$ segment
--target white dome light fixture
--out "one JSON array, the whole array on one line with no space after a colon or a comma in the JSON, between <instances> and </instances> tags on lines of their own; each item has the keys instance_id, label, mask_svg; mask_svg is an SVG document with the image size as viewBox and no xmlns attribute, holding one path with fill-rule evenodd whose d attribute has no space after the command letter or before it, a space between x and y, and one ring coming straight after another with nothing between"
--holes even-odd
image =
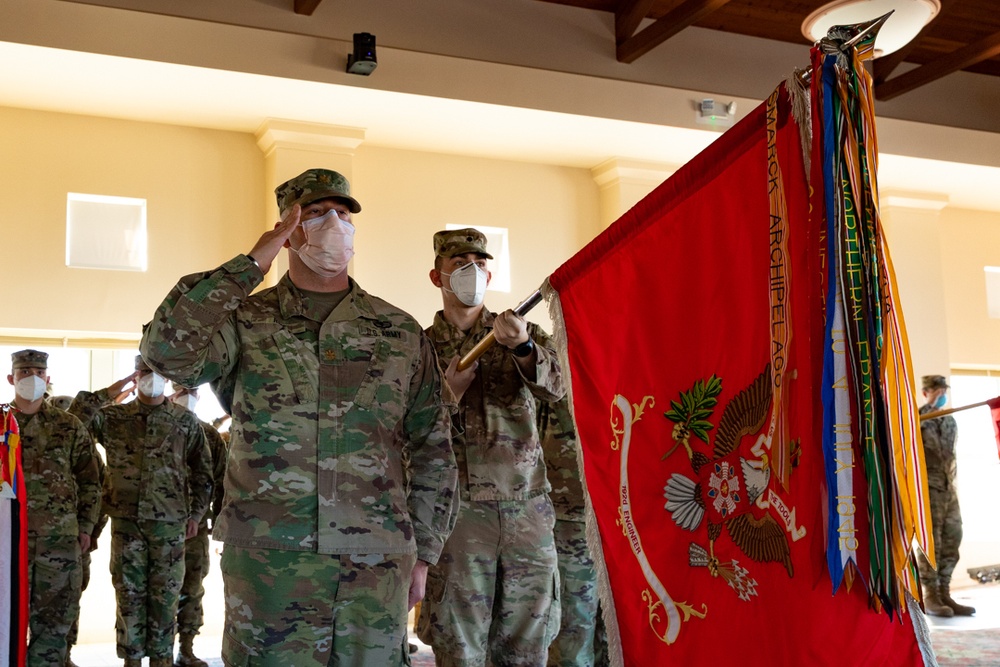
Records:
<instances>
[{"instance_id":1,"label":"white dome light fixture","mask_svg":"<svg viewBox=\"0 0 1000 667\"><path fill-rule=\"evenodd\" d=\"M866 22L892 11L893 13L882 27L877 37L875 53L876 57L888 54L898 50L914 39L928 22L934 19L941 10L940 0L836 0L821 7L810 14L802 24L802 34L814 43L825 37L830 27L837 25L847 25Z\"/></svg>"}]
</instances>

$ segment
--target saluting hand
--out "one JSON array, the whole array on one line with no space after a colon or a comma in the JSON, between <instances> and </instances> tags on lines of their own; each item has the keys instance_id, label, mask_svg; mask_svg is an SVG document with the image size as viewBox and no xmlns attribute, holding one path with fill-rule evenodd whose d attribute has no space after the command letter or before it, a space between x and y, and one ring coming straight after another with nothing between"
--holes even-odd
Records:
<instances>
[{"instance_id":1,"label":"saluting hand","mask_svg":"<svg viewBox=\"0 0 1000 667\"><path fill-rule=\"evenodd\" d=\"M299 226L301 218L301 209L300 205L295 205L285 213L281 221L276 224L273 230L264 233L248 254L256 260L262 272L267 273L278 254L289 238L295 228Z\"/></svg>"},{"instance_id":2,"label":"saluting hand","mask_svg":"<svg viewBox=\"0 0 1000 667\"><path fill-rule=\"evenodd\" d=\"M138 370L109 386L106 390L110 399L116 404L120 404L130 395L135 391L135 381L138 375Z\"/></svg>"}]
</instances>

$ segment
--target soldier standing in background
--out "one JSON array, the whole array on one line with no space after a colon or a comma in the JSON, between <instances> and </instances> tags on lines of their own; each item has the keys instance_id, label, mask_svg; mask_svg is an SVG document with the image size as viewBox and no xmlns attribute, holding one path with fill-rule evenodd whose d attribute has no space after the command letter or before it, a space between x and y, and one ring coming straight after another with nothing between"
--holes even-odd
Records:
<instances>
[{"instance_id":1,"label":"soldier standing in background","mask_svg":"<svg viewBox=\"0 0 1000 667\"><path fill-rule=\"evenodd\" d=\"M442 363L447 362L446 379L459 404L454 444L460 474L461 506L458 521L438 564L429 570L427 592L417 625L421 639L432 646L438 667L480 665L538 667L546 665L548 647L559 628L557 555L553 539L554 514L536 425L535 400L554 401L564 396L560 367L545 332L509 310L494 316L482 303L490 274L486 268L486 238L480 231L469 228L434 234L435 265L430 274L431 283L442 290L443 307L427 330ZM497 342L473 366L457 372L458 360L492 331Z\"/></svg>"},{"instance_id":2,"label":"soldier standing in background","mask_svg":"<svg viewBox=\"0 0 1000 667\"><path fill-rule=\"evenodd\" d=\"M91 534L90 548L82 554L81 563L81 599L83 592L87 590L91 577L92 553L98 549L98 539L106 526L109 518L102 510ZM67 656L65 667L78 667L73 661L71 657L72 648L77 644L79 633L80 606L77 610L67 637ZM105 465L99 453L96 457L100 472L99 476L102 486L105 476Z\"/></svg>"},{"instance_id":3,"label":"soldier standing in background","mask_svg":"<svg viewBox=\"0 0 1000 667\"><path fill-rule=\"evenodd\" d=\"M937 570L933 569L922 551L918 558L919 573L923 588L925 609L928 614L945 617L957 615L967 616L975 613L975 608L957 603L950 596L951 577L959 558L959 548L963 535L961 514L956 487L957 467L956 455L957 423L951 414L921 421L921 433L924 449L930 504L935 556ZM948 383L943 375L929 375L922 378L922 389L926 404L919 409L920 415L943 409L947 401Z\"/></svg>"},{"instance_id":4,"label":"soldier standing in background","mask_svg":"<svg viewBox=\"0 0 1000 667\"><path fill-rule=\"evenodd\" d=\"M559 632L549 649L548 667L602 667L608 665L607 640L601 616L595 567L586 539L585 503L577 456L577 440L567 395L558 402L538 402L538 423L548 480L552 487L549 496L553 503L556 519L554 531L560 577L562 618Z\"/></svg>"},{"instance_id":5,"label":"soldier standing in background","mask_svg":"<svg viewBox=\"0 0 1000 667\"><path fill-rule=\"evenodd\" d=\"M184 277L163 301L144 333L140 348L147 361L179 384L191 386L209 382L232 421L224 506L212 534L225 544L220 565L225 586L226 618L223 659L227 666L252 664L326 667L333 664L401 665L405 658L407 609L423 596L428 564L436 562L454 521L457 473L450 440L449 412L441 398L441 379L432 347L416 321L403 311L364 291L347 273L353 252L353 215L361 210L346 178L333 170L310 169L275 189L281 221L249 250L214 270ZM283 247L289 248L288 273L272 288L251 295Z\"/></svg>"},{"instance_id":6,"label":"soldier standing in background","mask_svg":"<svg viewBox=\"0 0 1000 667\"><path fill-rule=\"evenodd\" d=\"M91 534L90 548L81 555L81 574L82 578L81 591L81 596L88 588L91 576L92 553L98 549L98 540L108 521L108 517L102 510ZM67 656L65 667L78 667L71 657L72 649L77 643L79 634L79 622L80 614L78 605L77 612L67 636ZM69 410L73 400L73 396L64 395L50 396L47 400L51 405L65 411ZM98 454L95 458L98 464L100 480L102 487L105 475L105 465L102 457ZM122 400L131 392L124 392L119 396Z\"/></svg>"},{"instance_id":7,"label":"soldier standing in background","mask_svg":"<svg viewBox=\"0 0 1000 667\"><path fill-rule=\"evenodd\" d=\"M214 483L211 507L200 522L197 535L187 540L185 544L185 572L180 594L177 618L177 626L179 637L179 652L174 667L207 667L207 663L194 655L193 640L199 633L204 621L203 599L205 592L203 582L210 569L210 551L209 536L213 525L221 510L224 493L223 481L228 451L225 443L219 432L212 424L199 420L206 436L206 441L212 458ZM197 387L187 388L182 387L169 399L194 414L199 395Z\"/></svg>"},{"instance_id":8,"label":"soldier standing in background","mask_svg":"<svg viewBox=\"0 0 1000 667\"><path fill-rule=\"evenodd\" d=\"M211 460L201 425L192 413L167 401L164 395L164 380L136 357L136 373L97 393L79 392L70 411L80 416L105 451L107 467L103 493L104 507L112 522L111 571L117 599L116 639L118 656L124 658L126 667L140 667L142 657L149 655L151 667L171 667L178 600L184 573L184 539L196 536L200 520L208 508L212 486ZM114 397L120 393L123 385L135 378L139 398L127 404L114 405Z\"/></svg>"},{"instance_id":9,"label":"soldier standing in background","mask_svg":"<svg viewBox=\"0 0 1000 667\"><path fill-rule=\"evenodd\" d=\"M44 399L47 380L47 353L29 349L12 353L12 372L7 381L15 387L14 415L20 429L23 468L27 498L29 578L29 641L27 649L28 667L63 666L68 658L67 635L78 612L81 589L81 555L91 548L91 537L100 509L99 457L89 434L77 418L48 404Z\"/></svg>"}]
</instances>

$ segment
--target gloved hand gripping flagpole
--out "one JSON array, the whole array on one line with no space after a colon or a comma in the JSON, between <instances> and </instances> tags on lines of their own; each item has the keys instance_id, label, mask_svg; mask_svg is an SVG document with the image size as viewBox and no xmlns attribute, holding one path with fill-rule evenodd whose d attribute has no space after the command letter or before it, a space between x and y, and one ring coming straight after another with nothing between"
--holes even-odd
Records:
<instances>
[{"instance_id":1,"label":"gloved hand gripping flagpole","mask_svg":"<svg viewBox=\"0 0 1000 667\"><path fill-rule=\"evenodd\" d=\"M477 345L464 356L460 360L457 366L457 371L463 371L470 366L496 342L494 332L491 330ZM513 312L522 318L536 305L542 300L542 295L540 290L536 290L514 308Z\"/></svg>"}]
</instances>

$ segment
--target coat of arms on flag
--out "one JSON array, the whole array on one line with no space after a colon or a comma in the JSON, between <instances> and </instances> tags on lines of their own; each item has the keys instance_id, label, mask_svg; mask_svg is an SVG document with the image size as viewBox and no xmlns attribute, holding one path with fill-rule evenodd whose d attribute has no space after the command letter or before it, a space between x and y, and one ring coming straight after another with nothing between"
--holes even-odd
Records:
<instances>
[{"instance_id":1,"label":"coat of arms on flag","mask_svg":"<svg viewBox=\"0 0 1000 667\"><path fill-rule=\"evenodd\" d=\"M917 665L934 663L919 610L910 596L919 590L910 558L913 541L930 549L916 407L908 390L910 372L905 330L895 303L895 284L878 217L870 80L860 63L871 46L848 28L814 48L812 78L791 77L762 104L550 276L545 289L562 340L589 501L588 532L599 570L614 665L712 664L731 660L746 665Z\"/></svg>"}]
</instances>

